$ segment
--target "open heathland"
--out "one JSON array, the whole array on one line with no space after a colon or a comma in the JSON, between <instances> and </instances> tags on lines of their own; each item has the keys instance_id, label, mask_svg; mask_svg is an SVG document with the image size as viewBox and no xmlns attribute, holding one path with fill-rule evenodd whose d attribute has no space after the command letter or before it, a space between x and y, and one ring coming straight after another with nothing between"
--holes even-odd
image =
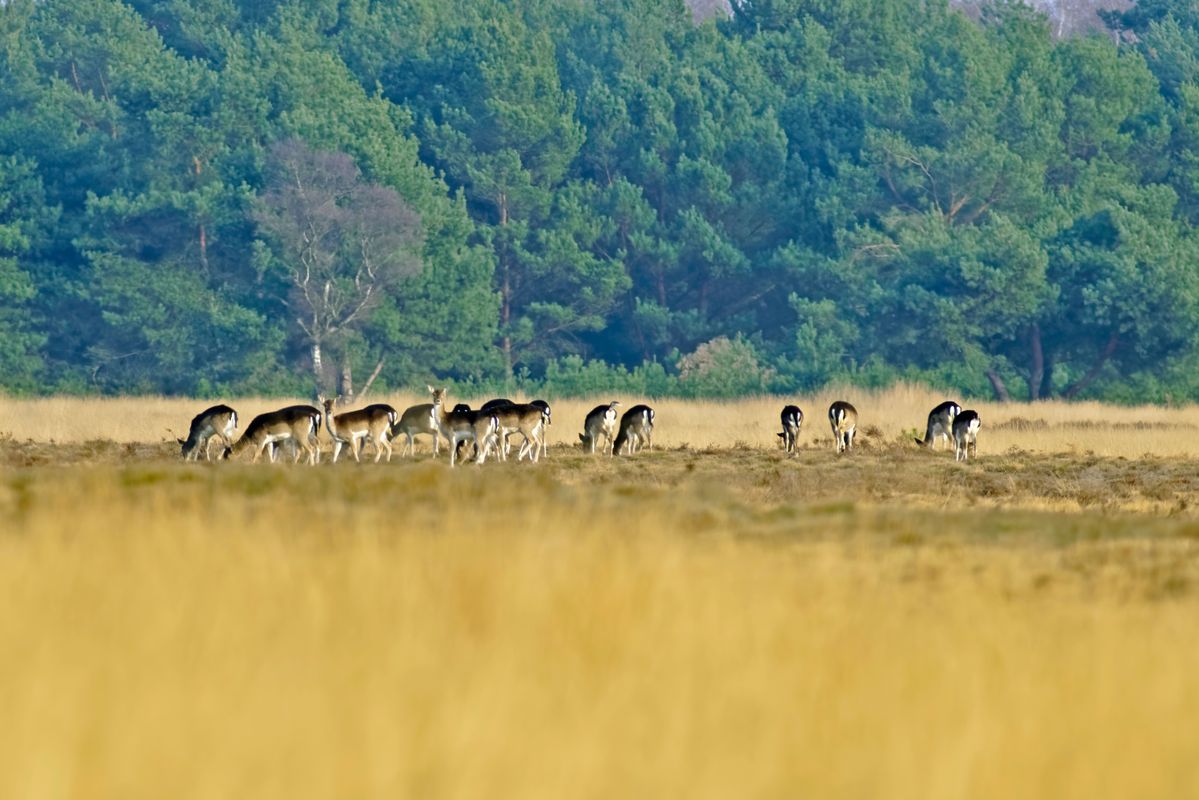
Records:
<instances>
[{"instance_id":1,"label":"open heathland","mask_svg":"<svg viewBox=\"0 0 1199 800\"><path fill-rule=\"evenodd\" d=\"M981 406L980 458L964 464L910 442L937 396L901 389L850 397L862 412L858 448L836 457L823 414L831 395L798 400L808 416L794 458L774 445L780 400L764 398L722 405L659 401L654 450L627 457L590 456L569 445L592 402L556 402L547 460L450 468L427 451L381 464L183 464L166 429L179 431L204 402L142 399L9 401L0 408L0 651L0 797L155 798L765 796L946 798L1191 796L1198 790L1199 709L1199 483L1194 409L1129 409L1087 405ZM233 400L244 416L283 403Z\"/></svg>"}]
</instances>

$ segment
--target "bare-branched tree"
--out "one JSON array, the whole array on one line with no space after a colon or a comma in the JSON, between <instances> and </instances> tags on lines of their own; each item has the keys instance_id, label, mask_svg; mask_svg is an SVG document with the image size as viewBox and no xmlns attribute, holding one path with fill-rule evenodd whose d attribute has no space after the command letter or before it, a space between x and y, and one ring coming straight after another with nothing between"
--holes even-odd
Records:
<instances>
[{"instance_id":1,"label":"bare-branched tree","mask_svg":"<svg viewBox=\"0 0 1199 800\"><path fill-rule=\"evenodd\" d=\"M401 280L420 271L421 224L418 215L393 189L366 183L349 155L313 150L303 141L291 139L274 144L269 155L266 189L255 202L252 216L286 275L289 290L284 302L310 349L317 392L323 389L322 347L341 344L346 334L362 324L379 301ZM354 392L347 359L343 356L340 393L348 395Z\"/></svg>"}]
</instances>

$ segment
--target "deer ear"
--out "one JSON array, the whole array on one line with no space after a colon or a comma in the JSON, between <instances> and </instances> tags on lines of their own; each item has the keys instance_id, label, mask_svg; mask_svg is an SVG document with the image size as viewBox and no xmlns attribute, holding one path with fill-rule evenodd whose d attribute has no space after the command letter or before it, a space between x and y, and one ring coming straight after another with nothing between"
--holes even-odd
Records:
<instances>
[{"instance_id":1,"label":"deer ear","mask_svg":"<svg viewBox=\"0 0 1199 800\"><path fill-rule=\"evenodd\" d=\"M432 386L427 384L427 389L430 393L434 393L436 390Z\"/></svg>"}]
</instances>

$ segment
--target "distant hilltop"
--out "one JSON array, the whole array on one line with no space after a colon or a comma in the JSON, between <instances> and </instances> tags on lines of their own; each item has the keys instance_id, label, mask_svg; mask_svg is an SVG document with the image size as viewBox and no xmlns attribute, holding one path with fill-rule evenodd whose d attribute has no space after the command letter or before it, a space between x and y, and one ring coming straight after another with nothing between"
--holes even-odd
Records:
<instances>
[{"instance_id":1,"label":"distant hilltop","mask_svg":"<svg viewBox=\"0 0 1199 800\"><path fill-rule=\"evenodd\" d=\"M1028 0L1028 4L1046 13L1053 25L1054 36L1061 37L1103 29L1103 23L1097 13L1108 10L1124 10L1135 4L1129 0ZM685 0L696 19L706 19L718 14L731 15L730 0ZM950 0L951 5L961 7L970 12L975 12L990 0Z\"/></svg>"}]
</instances>

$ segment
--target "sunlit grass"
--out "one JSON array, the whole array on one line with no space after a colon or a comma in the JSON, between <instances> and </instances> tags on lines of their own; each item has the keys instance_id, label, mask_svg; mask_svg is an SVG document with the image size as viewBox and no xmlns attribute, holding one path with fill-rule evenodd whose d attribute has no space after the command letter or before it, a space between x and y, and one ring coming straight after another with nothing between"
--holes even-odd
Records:
<instances>
[{"instance_id":1,"label":"sunlit grass","mask_svg":"<svg viewBox=\"0 0 1199 800\"><path fill-rule=\"evenodd\" d=\"M906 438L941 396L898 386L883 393L800 398L808 417L795 458L775 447L779 397L724 403L658 402L657 451L630 458L592 457L567 446L594 400L556 402L548 461L450 469L427 454L379 465L182 464L165 430L183 427L204 402L158 399L13 401L0 410L0 710L0 798L615 797L1180 797L1199 793L1195 718L1199 708L1199 473L1194 470L1196 410L1053 404L983 407L982 459L965 464L917 448ZM860 448L836 458L822 417L829 401L844 396L861 411ZM234 400L244 419L281 401ZM1143 459L1159 435L1175 449Z\"/></svg>"},{"instance_id":2,"label":"sunlit grass","mask_svg":"<svg viewBox=\"0 0 1199 800\"><path fill-rule=\"evenodd\" d=\"M9 471L0 482L0 511L8 522L0 541L0 709L0 797L795 797L1179 797L1199 790L1195 719L1199 709L1195 523L1176 518L1114 519L1095 514L920 511L852 503L760 504L733 490L625 482L572 485L546 479L546 471L458 470L430 463L399 470L176 466L165 462L121 467Z\"/></svg>"},{"instance_id":3,"label":"sunlit grass","mask_svg":"<svg viewBox=\"0 0 1199 800\"><path fill-rule=\"evenodd\" d=\"M812 396L751 398L723 403L604 395L593 398L561 400L549 396L555 420L549 431L551 444L575 445L585 414L598 403L617 398L627 407L639 402L650 401L658 411L654 442L666 446L774 448L782 404L795 401L806 412L800 439L801 447L833 447L826 416L830 402L842 398L854 402L860 413L860 432L869 431L880 441L906 440L913 431L923 435L927 411L950 395L902 384L883 390L831 389ZM1033 452L1092 453L1104 456L1199 456L1199 407L1118 407L1101 404L1050 401L1037 403L969 403L981 414L980 454L994 454L1017 448ZM123 443L168 441L185 436L190 418L211 403L193 400L155 397L99 398L54 397L38 399L6 399L0 406L0 434L43 442L82 442L101 438ZM243 428L252 416L302 399L225 398L240 412ZM398 410L429 399L423 395L407 394L369 397L371 402L391 402ZM451 397L452 402L466 401L477 407L486 397ZM429 437L417 439L427 450Z\"/></svg>"}]
</instances>

